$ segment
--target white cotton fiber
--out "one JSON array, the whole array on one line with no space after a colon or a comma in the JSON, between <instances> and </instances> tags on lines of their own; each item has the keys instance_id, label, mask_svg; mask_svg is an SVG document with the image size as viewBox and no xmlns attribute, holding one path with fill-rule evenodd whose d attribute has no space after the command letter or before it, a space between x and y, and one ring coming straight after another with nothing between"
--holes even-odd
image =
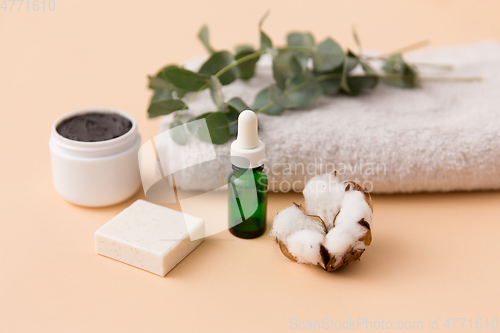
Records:
<instances>
[{"instance_id":1,"label":"white cotton fiber","mask_svg":"<svg viewBox=\"0 0 500 333\"><path fill-rule=\"evenodd\" d=\"M348 227L352 235L358 238L363 236L366 232L366 228L360 225L358 222L363 219L369 224L371 225L371 219L372 211L365 199L364 194L359 191L349 191L345 193L342 203L342 207L335 221L335 228Z\"/></svg>"},{"instance_id":2,"label":"white cotton fiber","mask_svg":"<svg viewBox=\"0 0 500 333\"><path fill-rule=\"evenodd\" d=\"M342 255L347 252L353 241L353 237L347 228L336 227L329 231L324 240L323 244L330 254L337 256Z\"/></svg>"},{"instance_id":3,"label":"white cotton fiber","mask_svg":"<svg viewBox=\"0 0 500 333\"><path fill-rule=\"evenodd\" d=\"M338 182L338 178L332 174L325 174L323 175L313 177L307 184L303 192L305 200L306 212L307 214L320 216L324 221L328 229L332 228L335 217L339 211L341 206L345 191L345 186Z\"/></svg>"},{"instance_id":4,"label":"white cotton fiber","mask_svg":"<svg viewBox=\"0 0 500 333\"><path fill-rule=\"evenodd\" d=\"M297 206L291 206L278 213L274 220L271 232L271 236L275 237L286 245L287 243L287 236L302 230L309 230L317 232L324 236L324 229L321 222L304 214Z\"/></svg>"},{"instance_id":5,"label":"white cotton fiber","mask_svg":"<svg viewBox=\"0 0 500 333\"><path fill-rule=\"evenodd\" d=\"M352 230L348 227L334 227L326 236L322 244L328 251L331 257L335 257L337 259L333 265L334 267L339 262L349 249L353 250L358 249L364 249L365 247L364 242L358 240L357 236L353 236Z\"/></svg>"},{"instance_id":6,"label":"white cotton fiber","mask_svg":"<svg viewBox=\"0 0 500 333\"><path fill-rule=\"evenodd\" d=\"M289 251L296 259L298 263L317 265L321 262L320 249L320 244L324 238L324 234L316 231L310 230L301 230L290 235L287 239L287 247Z\"/></svg>"},{"instance_id":7,"label":"white cotton fiber","mask_svg":"<svg viewBox=\"0 0 500 333\"><path fill-rule=\"evenodd\" d=\"M345 193L342 203L342 207L335 221L335 226L326 236L323 245L327 249L331 256L335 256L337 259L345 254L350 249L365 249L365 243L358 240L365 235L367 231L366 227L358 223L363 219L371 225L371 218L372 212L366 201L363 193L359 191L349 191Z\"/></svg>"}]
</instances>

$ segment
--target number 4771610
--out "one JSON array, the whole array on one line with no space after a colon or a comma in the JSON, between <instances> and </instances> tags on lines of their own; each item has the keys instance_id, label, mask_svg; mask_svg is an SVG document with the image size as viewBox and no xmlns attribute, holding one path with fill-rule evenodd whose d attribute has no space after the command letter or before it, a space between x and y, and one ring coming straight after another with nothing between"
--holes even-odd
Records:
<instances>
[{"instance_id":1,"label":"number 4771610","mask_svg":"<svg viewBox=\"0 0 500 333\"><path fill-rule=\"evenodd\" d=\"M42 1L36 0L21 0L4 0L0 6L0 10L7 11L23 11L21 10L30 11L47 11L45 10L51 11L55 11L55 0L47 0L49 1L43 0Z\"/></svg>"}]
</instances>

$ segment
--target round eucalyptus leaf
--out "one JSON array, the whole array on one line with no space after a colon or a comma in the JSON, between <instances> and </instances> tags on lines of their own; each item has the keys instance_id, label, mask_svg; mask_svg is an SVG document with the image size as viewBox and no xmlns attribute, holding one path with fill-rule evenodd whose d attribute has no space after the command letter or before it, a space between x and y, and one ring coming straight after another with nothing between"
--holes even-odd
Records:
<instances>
[{"instance_id":1,"label":"round eucalyptus leaf","mask_svg":"<svg viewBox=\"0 0 500 333\"><path fill-rule=\"evenodd\" d=\"M314 55L313 60L314 68L316 71L325 72L330 71L338 67L343 63L344 59L344 53L342 49L339 44L334 41L330 38L328 38L318 45L317 51Z\"/></svg>"},{"instance_id":2,"label":"round eucalyptus leaf","mask_svg":"<svg viewBox=\"0 0 500 333\"><path fill-rule=\"evenodd\" d=\"M203 64L199 71L200 74L214 75L218 73L222 69L235 61L234 57L229 52L225 51L221 51L212 54L208 60ZM234 67L229 70L220 76L219 79L222 85L225 85L229 84L238 78L239 72L237 67Z\"/></svg>"},{"instance_id":3,"label":"round eucalyptus leaf","mask_svg":"<svg viewBox=\"0 0 500 333\"><path fill-rule=\"evenodd\" d=\"M300 86L304 86L298 90L288 94L289 99L294 103L296 108L304 108L310 105L316 101L323 93L323 91L320 85L316 80L315 76L310 72L306 70L305 74L300 74L295 77L290 83L289 90L293 90Z\"/></svg>"},{"instance_id":4,"label":"round eucalyptus leaf","mask_svg":"<svg viewBox=\"0 0 500 333\"><path fill-rule=\"evenodd\" d=\"M164 89L157 89L159 90L155 90L154 94L152 97L151 101L164 100L169 99L173 99L172 92L168 90Z\"/></svg>"},{"instance_id":5,"label":"round eucalyptus leaf","mask_svg":"<svg viewBox=\"0 0 500 333\"><path fill-rule=\"evenodd\" d=\"M383 77L382 82L387 85L400 88L414 88L419 86L418 74L416 70L410 65L405 62L400 54L394 54L388 58L384 64L382 69L387 75Z\"/></svg>"},{"instance_id":6,"label":"round eucalyptus leaf","mask_svg":"<svg viewBox=\"0 0 500 333\"><path fill-rule=\"evenodd\" d=\"M382 68L385 73L390 74L399 74L399 75L403 74L404 68L404 61L401 54L394 54L387 58Z\"/></svg>"},{"instance_id":7,"label":"round eucalyptus leaf","mask_svg":"<svg viewBox=\"0 0 500 333\"><path fill-rule=\"evenodd\" d=\"M333 95L338 93L340 89L340 85L341 79L343 72L343 66L339 66L332 71L324 72L316 72L314 73L316 77L325 76L331 76L325 80L324 78L318 82L322 89L324 94L329 95Z\"/></svg>"},{"instance_id":8,"label":"round eucalyptus leaf","mask_svg":"<svg viewBox=\"0 0 500 333\"><path fill-rule=\"evenodd\" d=\"M292 78L297 74L302 72L303 67L297 57L297 52L287 51L279 51L273 59L273 63L272 67L273 71L273 75L278 85L281 89L285 89L288 80Z\"/></svg>"},{"instance_id":9,"label":"round eucalyptus leaf","mask_svg":"<svg viewBox=\"0 0 500 333\"><path fill-rule=\"evenodd\" d=\"M368 89L374 88L378 83L379 81L379 77L374 75L368 75L364 76L351 76L346 79L350 89L349 92L350 95L356 95L360 94L363 90Z\"/></svg>"},{"instance_id":10,"label":"round eucalyptus leaf","mask_svg":"<svg viewBox=\"0 0 500 333\"><path fill-rule=\"evenodd\" d=\"M309 33L302 33L294 32L287 35L287 47L306 48L314 48L315 44L314 37ZM309 57L312 53L312 49L311 51L297 51L296 54L297 59L300 61L302 67L306 68Z\"/></svg>"},{"instance_id":11,"label":"round eucalyptus leaf","mask_svg":"<svg viewBox=\"0 0 500 333\"><path fill-rule=\"evenodd\" d=\"M210 142L214 144L223 144L227 142L230 138L230 134L228 124L228 119L226 114L222 112L212 112L205 118L207 126L201 126L196 130L197 135L201 140L206 142Z\"/></svg>"},{"instance_id":12,"label":"round eucalyptus leaf","mask_svg":"<svg viewBox=\"0 0 500 333\"><path fill-rule=\"evenodd\" d=\"M176 87L170 82L162 75L161 71L157 76L153 77L154 76L148 76L149 82L149 88L154 90L157 91L162 90L166 95L167 93L173 96L174 91L177 98L181 98L185 95L185 91L181 89Z\"/></svg>"},{"instance_id":13,"label":"round eucalyptus leaf","mask_svg":"<svg viewBox=\"0 0 500 333\"><path fill-rule=\"evenodd\" d=\"M210 80L210 85L209 87L212 99L219 111L224 109L225 105L224 96L222 92L222 85L217 77L211 75Z\"/></svg>"},{"instance_id":14,"label":"round eucalyptus leaf","mask_svg":"<svg viewBox=\"0 0 500 333\"><path fill-rule=\"evenodd\" d=\"M342 74L340 82L340 89L345 92L349 94L350 92L350 88L347 81L347 77L349 62L349 58L347 54L346 53L345 58L343 64L342 70Z\"/></svg>"},{"instance_id":15,"label":"round eucalyptus leaf","mask_svg":"<svg viewBox=\"0 0 500 333\"><path fill-rule=\"evenodd\" d=\"M263 24L265 20L266 20L270 13L269 9L265 14L260 20L258 25L260 32L260 46L261 44L260 50L264 51L265 50L271 49L273 46L271 39L269 38L267 34L263 32L262 27Z\"/></svg>"},{"instance_id":16,"label":"round eucalyptus leaf","mask_svg":"<svg viewBox=\"0 0 500 333\"><path fill-rule=\"evenodd\" d=\"M346 55L348 57L346 58L347 62L347 66L346 69L347 73L351 72L360 62L358 56L351 51L349 49Z\"/></svg>"},{"instance_id":17,"label":"round eucalyptus leaf","mask_svg":"<svg viewBox=\"0 0 500 333\"><path fill-rule=\"evenodd\" d=\"M185 91L197 91L205 87L208 87L210 76L197 73L181 68L177 66L168 66L162 70L161 76L165 78L175 86Z\"/></svg>"},{"instance_id":18,"label":"round eucalyptus leaf","mask_svg":"<svg viewBox=\"0 0 500 333\"><path fill-rule=\"evenodd\" d=\"M287 35L287 45L291 47L314 47L315 43L314 38L311 33L303 33L293 32Z\"/></svg>"},{"instance_id":19,"label":"round eucalyptus leaf","mask_svg":"<svg viewBox=\"0 0 500 333\"><path fill-rule=\"evenodd\" d=\"M234 97L228 101L228 106L233 108L239 112L241 112L246 110L250 110L250 108L242 99L238 97Z\"/></svg>"},{"instance_id":20,"label":"round eucalyptus leaf","mask_svg":"<svg viewBox=\"0 0 500 333\"><path fill-rule=\"evenodd\" d=\"M187 127L189 132L196 136L196 133L198 129L200 126L200 122L196 122L196 120L204 119L205 118L213 112L208 112L206 113L205 113L196 117L194 117L188 120L187 124L186 122L186 127Z\"/></svg>"},{"instance_id":21,"label":"round eucalyptus leaf","mask_svg":"<svg viewBox=\"0 0 500 333\"><path fill-rule=\"evenodd\" d=\"M253 46L251 45L239 45L235 47L235 54L242 52L246 52L248 51L252 52L255 52L255 50Z\"/></svg>"},{"instance_id":22,"label":"round eucalyptus leaf","mask_svg":"<svg viewBox=\"0 0 500 333\"><path fill-rule=\"evenodd\" d=\"M256 64L260 57L257 58L254 58L246 61L238 65L239 73L239 77L244 80L247 80L255 76L255 68ZM244 57L256 53L252 46L241 46L236 48L235 60L238 60Z\"/></svg>"},{"instance_id":23,"label":"round eucalyptus leaf","mask_svg":"<svg viewBox=\"0 0 500 333\"><path fill-rule=\"evenodd\" d=\"M166 82L163 78L156 76L157 77L149 76L148 75L149 84L149 88L155 90L167 90L171 88L171 84L167 81Z\"/></svg>"},{"instance_id":24,"label":"round eucalyptus leaf","mask_svg":"<svg viewBox=\"0 0 500 333\"><path fill-rule=\"evenodd\" d=\"M338 78L334 78L327 80L326 80L319 82L324 94L329 95L333 95L338 93L340 88L340 77Z\"/></svg>"},{"instance_id":25,"label":"round eucalyptus leaf","mask_svg":"<svg viewBox=\"0 0 500 333\"><path fill-rule=\"evenodd\" d=\"M364 71L367 75L377 75L377 73L367 62L361 61L360 62L362 67Z\"/></svg>"},{"instance_id":26,"label":"round eucalyptus leaf","mask_svg":"<svg viewBox=\"0 0 500 333\"><path fill-rule=\"evenodd\" d=\"M238 97L233 97L235 98L230 99L227 104L228 108L228 112L226 113L228 118L229 128L230 134L233 135L237 135L238 127L238 123L230 124L237 121L238 117L241 112L246 110L250 110L250 108L242 99Z\"/></svg>"},{"instance_id":27,"label":"round eucalyptus leaf","mask_svg":"<svg viewBox=\"0 0 500 333\"><path fill-rule=\"evenodd\" d=\"M207 26L205 24L201 29L198 35L199 38L209 53L214 53L214 51L210 44L209 39L209 30Z\"/></svg>"},{"instance_id":28,"label":"round eucalyptus leaf","mask_svg":"<svg viewBox=\"0 0 500 333\"><path fill-rule=\"evenodd\" d=\"M265 88L259 92L255 98L254 102L252 105L252 110L257 111L272 102L270 98L269 97L269 88ZM265 110L264 113L271 115L278 115L284 112L285 108L275 104Z\"/></svg>"},{"instance_id":29,"label":"round eucalyptus leaf","mask_svg":"<svg viewBox=\"0 0 500 333\"><path fill-rule=\"evenodd\" d=\"M260 40L261 48L260 48L262 51L270 49L273 47L273 44L271 40L266 33L264 33L261 29L260 34Z\"/></svg>"},{"instance_id":30,"label":"round eucalyptus leaf","mask_svg":"<svg viewBox=\"0 0 500 333\"><path fill-rule=\"evenodd\" d=\"M294 107L294 103L285 94L276 84L272 84L269 88L268 92L269 94L269 98L275 103L280 106L284 108L290 108Z\"/></svg>"},{"instance_id":31,"label":"round eucalyptus leaf","mask_svg":"<svg viewBox=\"0 0 500 333\"><path fill-rule=\"evenodd\" d=\"M178 99L164 99L162 100L156 100L151 102L148 110L148 114L150 118L169 114L175 111L183 109L187 109L186 104L182 100Z\"/></svg>"}]
</instances>

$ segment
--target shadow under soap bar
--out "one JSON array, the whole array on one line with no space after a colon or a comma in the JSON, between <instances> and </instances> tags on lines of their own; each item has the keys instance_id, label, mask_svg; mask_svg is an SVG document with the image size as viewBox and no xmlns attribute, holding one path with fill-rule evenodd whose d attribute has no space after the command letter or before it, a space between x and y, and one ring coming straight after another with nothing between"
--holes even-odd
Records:
<instances>
[{"instance_id":1,"label":"shadow under soap bar","mask_svg":"<svg viewBox=\"0 0 500 333\"><path fill-rule=\"evenodd\" d=\"M164 276L203 241L205 226L203 219L194 217L171 209L141 200L138 200L116 216L95 232L95 247L98 254L114 259L159 275Z\"/></svg>"}]
</instances>

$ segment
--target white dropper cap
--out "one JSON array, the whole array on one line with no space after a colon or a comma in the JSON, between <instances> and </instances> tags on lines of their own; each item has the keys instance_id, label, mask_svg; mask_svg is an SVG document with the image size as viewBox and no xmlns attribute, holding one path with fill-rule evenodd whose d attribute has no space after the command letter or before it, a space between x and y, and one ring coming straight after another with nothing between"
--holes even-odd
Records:
<instances>
[{"instance_id":1,"label":"white dropper cap","mask_svg":"<svg viewBox=\"0 0 500 333\"><path fill-rule=\"evenodd\" d=\"M241 112L238 118L238 133L237 138L231 145L231 156L236 158L231 158L232 164L238 167L245 168L254 168L263 165L265 157L265 144L259 140L258 133L258 121L257 116L252 110L246 110Z\"/></svg>"}]
</instances>

